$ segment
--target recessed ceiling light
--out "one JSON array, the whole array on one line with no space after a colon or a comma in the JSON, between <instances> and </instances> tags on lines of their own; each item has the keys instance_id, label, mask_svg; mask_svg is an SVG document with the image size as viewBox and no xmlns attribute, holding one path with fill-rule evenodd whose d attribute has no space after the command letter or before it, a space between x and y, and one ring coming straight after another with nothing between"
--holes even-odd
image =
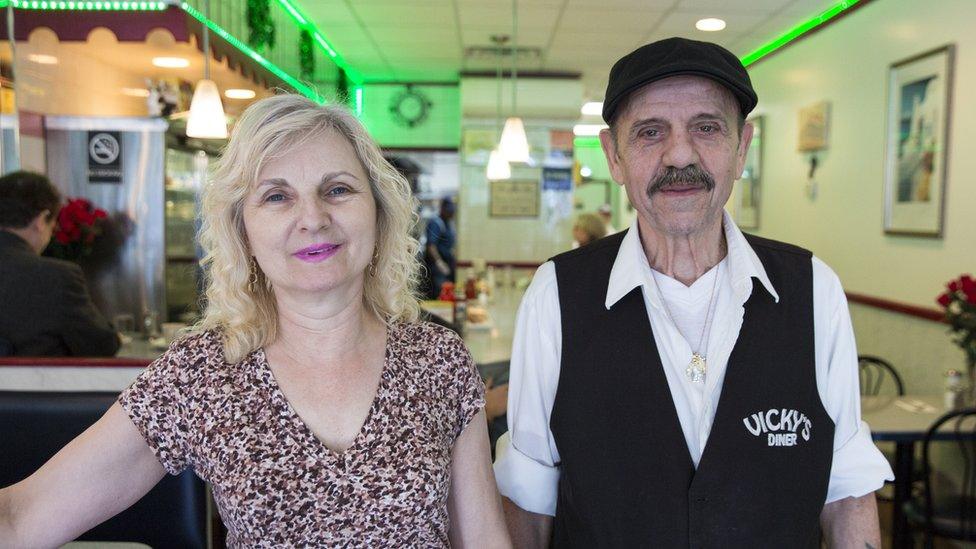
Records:
<instances>
[{"instance_id":1,"label":"recessed ceiling light","mask_svg":"<svg viewBox=\"0 0 976 549\"><path fill-rule=\"evenodd\" d=\"M602 129L608 128L608 126L604 124L576 124L573 129L574 135L577 136L597 136Z\"/></svg>"},{"instance_id":2,"label":"recessed ceiling light","mask_svg":"<svg viewBox=\"0 0 976 549\"><path fill-rule=\"evenodd\" d=\"M582 105L581 110L582 115L594 115L598 116L602 114L603 102L587 102Z\"/></svg>"},{"instance_id":3,"label":"recessed ceiling light","mask_svg":"<svg viewBox=\"0 0 976 549\"><path fill-rule=\"evenodd\" d=\"M28 54L28 60L35 63L49 65L54 65L59 63L58 58L52 55L40 54Z\"/></svg>"},{"instance_id":4,"label":"recessed ceiling light","mask_svg":"<svg viewBox=\"0 0 976 549\"><path fill-rule=\"evenodd\" d=\"M166 68L187 68L190 64L188 59L177 57L154 57L152 60L152 64L157 67Z\"/></svg>"},{"instance_id":5,"label":"recessed ceiling light","mask_svg":"<svg viewBox=\"0 0 976 549\"><path fill-rule=\"evenodd\" d=\"M122 94L128 96L145 98L149 97L150 93L148 89L142 88L133 88L123 87L121 91Z\"/></svg>"},{"instance_id":6,"label":"recessed ceiling light","mask_svg":"<svg viewBox=\"0 0 976 549\"><path fill-rule=\"evenodd\" d=\"M705 18L697 21L695 25L698 30L710 32L716 31L720 31L726 28L726 23L724 20L716 18Z\"/></svg>"},{"instance_id":7,"label":"recessed ceiling light","mask_svg":"<svg viewBox=\"0 0 976 549\"><path fill-rule=\"evenodd\" d=\"M227 98L234 99L253 99L256 95L256 91L249 89L228 89L223 93Z\"/></svg>"}]
</instances>

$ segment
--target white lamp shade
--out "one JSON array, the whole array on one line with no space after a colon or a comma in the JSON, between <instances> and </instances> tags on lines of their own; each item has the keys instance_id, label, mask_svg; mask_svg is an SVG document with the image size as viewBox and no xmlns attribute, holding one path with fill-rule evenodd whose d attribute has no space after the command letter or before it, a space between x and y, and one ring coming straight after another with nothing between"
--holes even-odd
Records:
<instances>
[{"instance_id":1,"label":"white lamp shade","mask_svg":"<svg viewBox=\"0 0 976 549\"><path fill-rule=\"evenodd\" d=\"M511 178L511 171L509 163L504 158L500 151L497 148L490 153L487 169L487 178L490 180L506 180Z\"/></svg>"},{"instance_id":2,"label":"white lamp shade","mask_svg":"<svg viewBox=\"0 0 976 549\"><path fill-rule=\"evenodd\" d=\"M524 163L530 162L529 147L522 119L517 117L510 117L506 121L500 141L498 149L506 161Z\"/></svg>"},{"instance_id":3,"label":"white lamp shade","mask_svg":"<svg viewBox=\"0 0 976 549\"><path fill-rule=\"evenodd\" d=\"M190 112L185 132L188 137L212 139L223 139L228 137L227 126L219 91L215 82L208 79L201 79L197 84L191 101Z\"/></svg>"}]
</instances>

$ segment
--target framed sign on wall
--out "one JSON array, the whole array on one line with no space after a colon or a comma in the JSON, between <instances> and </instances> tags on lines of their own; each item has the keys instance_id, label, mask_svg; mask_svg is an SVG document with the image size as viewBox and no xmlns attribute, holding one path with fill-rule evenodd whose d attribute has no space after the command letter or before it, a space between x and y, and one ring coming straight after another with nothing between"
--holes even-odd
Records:
<instances>
[{"instance_id":1,"label":"framed sign on wall","mask_svg":"<svg viewBox=\"0 0 976 549\"><path fill-rule=\"evenodd\" d=\"M535 218L539 216L540 189L540 181L536 179L519 179L490 181L489 217L525 218Z\"/></svg>"}]
</instances>

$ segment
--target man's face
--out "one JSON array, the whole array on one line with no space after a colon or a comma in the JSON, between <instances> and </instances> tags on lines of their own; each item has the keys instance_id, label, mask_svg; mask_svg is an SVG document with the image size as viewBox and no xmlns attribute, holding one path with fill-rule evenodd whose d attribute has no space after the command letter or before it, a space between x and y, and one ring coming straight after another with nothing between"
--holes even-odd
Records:
<instances>
[{"instance_id":1,"label":"man's face","mask_svg":"<svg viewBox=\"0 0 976 549\"><path fill-rule=\"evenodd\" d=\"M740 139L737 124L739 107L731 93L713 80L694 76L677 76L651 83L632 93L615 123L616 143L607 129L601 132L600 138L613 178L625 187L629 198L642 220L654 230L677 236L694 234L720 220L723 206L730 196L733 182L741 176L752 132L751 124L744 126Z\"/></svg>"}]
</instances>

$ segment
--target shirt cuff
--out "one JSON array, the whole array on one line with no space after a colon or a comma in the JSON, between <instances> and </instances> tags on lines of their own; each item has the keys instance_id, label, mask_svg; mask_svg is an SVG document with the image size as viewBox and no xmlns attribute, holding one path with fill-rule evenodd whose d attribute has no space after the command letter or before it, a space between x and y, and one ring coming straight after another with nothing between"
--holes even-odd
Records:
<instances>
[{"instance_id":1,"label":"shirt cuff","mask_svg":"<svg viewBox=\"0 0 976 549\"><path fill-rule=\"evenodd\" d=\"M494 465L494 472L499 492L522 509L534 513L555 516L557 492L560 472L558 467L544 465L523 454L513 446L509 446L504 454Z\"/></svg>"},{"instance_id":2,"label":"shirt cuff","mask_svg":"<svg viewBox=\"0 0 976 549\"><path fill-rule=\"evenodd\" d=\"M870 430L867 424L861 420L858 431L840 448L834 451L826 503L830 503L848 497L859 497L880 489L886 481L894 480L894 476L890 465L885 457L876 446L871 438Z\"/></svg>"}]
</instances>

